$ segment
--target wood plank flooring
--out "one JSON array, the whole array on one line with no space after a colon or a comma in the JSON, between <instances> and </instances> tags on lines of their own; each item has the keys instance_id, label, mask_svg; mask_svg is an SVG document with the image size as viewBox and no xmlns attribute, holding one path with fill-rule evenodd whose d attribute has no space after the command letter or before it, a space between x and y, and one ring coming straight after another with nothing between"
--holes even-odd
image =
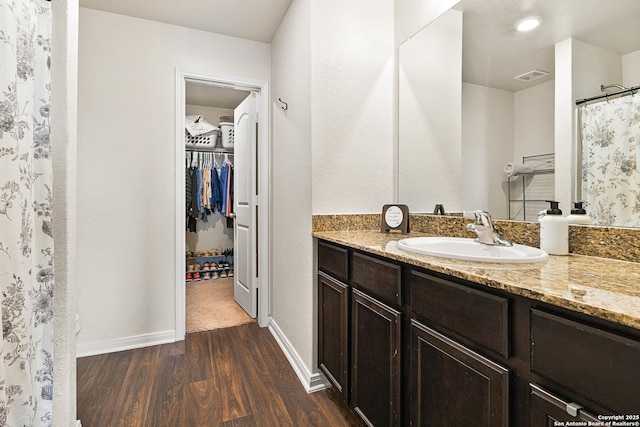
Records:
<instances>
[{"instance_id":1,"label":"wood plank flooring","mask_svg":"<svg viewBox=\"0 0 640 427\"><path fill-rule=\"evenodd\" d=\"M330 390L307 394L270 332L254 323L236 327L191 334L182 342L82 358L77 360L77 374L78 416L84 427L115 426L186 426L360 426L359 422L344 406L333 399Z\"/></svg>"}]
</instances>

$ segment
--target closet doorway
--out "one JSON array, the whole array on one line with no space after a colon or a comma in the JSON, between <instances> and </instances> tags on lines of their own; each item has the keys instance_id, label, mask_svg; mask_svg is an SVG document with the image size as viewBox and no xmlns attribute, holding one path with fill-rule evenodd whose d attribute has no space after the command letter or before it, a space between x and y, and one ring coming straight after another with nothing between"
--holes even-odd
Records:
<instances>
[{"instance_id":1,"label":"closet doorway","mask_svg":"<svg viewBox=\"0 0 640 427\"><path fill-rule=\"evenodd\" d=\"M251 82L222 78L198 72L176 69L176 197L178 204L176 215L176 340L184 339L185 333L237 325L257 320L261 326L267 326L269 317L268 284L268 179L269 175L268 88L266 82Z\"/></svg>"}]
</instances>

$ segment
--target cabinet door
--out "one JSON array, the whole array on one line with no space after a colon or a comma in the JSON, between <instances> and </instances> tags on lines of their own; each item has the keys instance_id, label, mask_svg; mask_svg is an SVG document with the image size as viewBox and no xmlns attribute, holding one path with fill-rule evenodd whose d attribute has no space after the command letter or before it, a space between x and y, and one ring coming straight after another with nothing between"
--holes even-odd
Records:
<instances>
[{"instance_id":1,"label":"cabinet door","mask_svg":"<svg viewBox=\"0 0 640 427\"><path fill-rule=\"evenodd\" d=\"M584 411L580 405L562 400L536 385L530 384L531 393L530 396L530 413L531 427L550 427L560 425L565 425L570 421L589 421L598 423L598 419L589 413Z\"/></svg>"},{"instance_id":2,"label":"cabinet door","mask_svg":"<svg viewBox=\"0 0 640 427\"><path fill-rule=\"evenodd\" d=\"M410 369L412 426L477 426L496 427L509 425L509 370L412 319L411 324L411 364Z\"/></svg>"},{"instance_id":3,"label":"cabinet door","mask_svg":"<svg viewBox=\"0 0 640 427\"><path fill-rule=\"evenodd\" d=\"M637 364L640 359L640 341L591 325L536 309L531 309L531 370L560 386L587 400L619 414L637 414L640 410L640 371Z\"/></svg>"},{"instance_id":4,"label":"cabinet door","mask_svg":"<svg viewBox=\"0 0 640 427\"><path fill-rule=\"evenodd\" d=\"M318 276L318 348L319 366L322 371L346 400L348 361L348 286L320 272Z\"/></svg>"},{"instance_id":5,"label":"cabinet door","mask_svg":"<svg viewBox=\"0 0 640 427\"><path fill-rule=\"evenodd\" d=\"M400 312L353 288L352 295L352 357L353 365L352 374L351 403L355 411L367 425L382 426L393 426L400 425L400 333L401 329Z\"/></svg>"}]
</instances>

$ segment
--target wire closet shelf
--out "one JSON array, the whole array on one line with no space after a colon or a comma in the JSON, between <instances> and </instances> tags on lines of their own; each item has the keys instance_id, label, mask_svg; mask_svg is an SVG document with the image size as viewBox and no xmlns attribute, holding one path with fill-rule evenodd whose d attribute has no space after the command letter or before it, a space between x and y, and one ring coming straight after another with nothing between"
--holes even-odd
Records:
<instances>
[{"instance_id":1,"label":"wire closet shelf","mask_svg":"<svg viewBox=\"0 0 640 427\"><path fill-rule=\"evenodd\" d=\"M524 165L529 166L533 172L518 176L508 177L508 216L510 220L536 221L539 211L546 209L548 200L554 200L555 196L555 154L552 153L529 156L523 156L522 160Z\"/></svg>"}]
</instances>

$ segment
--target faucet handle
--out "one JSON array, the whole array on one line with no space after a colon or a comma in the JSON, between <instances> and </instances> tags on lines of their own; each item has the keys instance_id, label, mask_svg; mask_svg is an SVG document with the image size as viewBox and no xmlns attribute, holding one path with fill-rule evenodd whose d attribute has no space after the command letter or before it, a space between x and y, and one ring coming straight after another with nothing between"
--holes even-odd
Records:
<instances>
[{"instance_id":1,"label":"faucet handle","mask_svg":"<svg viewBox=\"0 0 640 427\"><path fill-rule=\"evenodd\" d=\"M492 218L490 213L486 211L482 210L473 211L476 220L476 224L481 225L487 227L493 228Z\"/></svg>"}]
</instances>

